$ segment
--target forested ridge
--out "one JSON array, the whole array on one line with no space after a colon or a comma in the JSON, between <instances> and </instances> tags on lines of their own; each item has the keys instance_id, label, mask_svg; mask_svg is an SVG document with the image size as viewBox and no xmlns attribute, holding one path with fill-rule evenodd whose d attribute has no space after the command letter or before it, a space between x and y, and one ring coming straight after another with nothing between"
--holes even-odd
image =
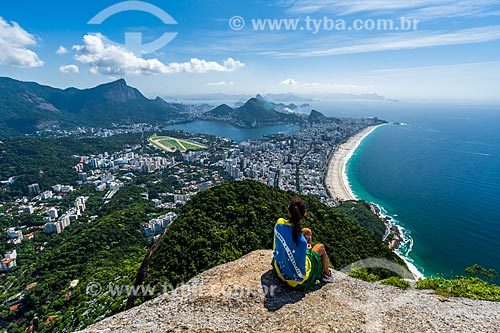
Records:
<instances>
[{"instance_id":1,"label":"forested ridge","mask_svg":"<svg viewBox=\"0 0 500 333\"><path fill-rule=\"evenodd\" d=\"M199 194L192 198L172 225L151 257L145 283L151 285L168 283L174 285L186 282L195 275L214 266L237 259L254 250L272 248L274 226L278 218L287 216L288 199L299 196L292 192L287 192L252 181L245 180L222 185ZM341 209L331 208L310 197L304 197L307 202L308 213L302 225L313 230L313 242L323 243L326 247L333 267L339 269L360 259L371 257L385 258L403 265L402 260L382 243L381 238L359 224L360 217L373 215L371 219L365 223L383 225L382 221L376 218L370 211L369 206L365 203L348 203Z\"/></svg>"}]
</instances>

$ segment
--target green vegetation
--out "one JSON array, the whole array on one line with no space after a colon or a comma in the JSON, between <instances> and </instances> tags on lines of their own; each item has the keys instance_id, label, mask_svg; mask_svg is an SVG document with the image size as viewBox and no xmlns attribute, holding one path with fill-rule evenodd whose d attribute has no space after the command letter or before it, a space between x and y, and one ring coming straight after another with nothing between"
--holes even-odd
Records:
<instances>
[{"instance_id":1,"label":"green vegetation","mask_svg":"<svg viewBox=\"0 0 500 333\"><path fill-rule=\"evenodd\" d=\"M188 150L197 150L207 148L205 147L200 145L193 142L185 141L180 141L187 151Z\"/></svg>"},{"instance_id":2,"label":"green vegetation","mask_svg":"<svg viewBox=\"0 0 500 333\"><path fill-rule=\"evenodd\" d=\"M385 233L385 225L381 221L379 217L372 213L369 203L365 202L349 201L341 202L341 206L336 209L342 213L351 217L356 223L362 227L367 229L378 236L381 240Z\"/></svg>"},{"instance_id":3,"label":"green vegetation","mask_svg":"<svg viewBox=\"0 0 500 333\"><path fill-rule=\"evenodd\" d=\"M179 185L179 177L166 170L154 175L137 174L133 183L122 188L108 204L103 204L101 198L103 194L96 194L92 185L85 185L64 197L59 203L62 209L69 207L78 195L89 196L87 211L60 234L48 236L40 232L15 247L18 253L18 266L0 279L0 288L5 291L0 297L0 304L23 291L23 299L18 309L10 311L8 302L0 307L0 322L12 323L7 330L12 333L24 332L36 314L40 319L40 332L68 332L83 328L92 323L125 309L128 294L114 295L107 286L129 286L134 283L149 244L140 232L141 224L162 213L141 197L141 193L147 191L150 198L159 198L161 193L174 192ZM144 285L156 286L166 283L175 286L212 267L238 258L254 250L272 248L274 224L279 217L285 217L289 199L298 195L251 181L242 181L223 185L200 193L190 200L153 253ZM16 176L16 183L0 188L0 200L10 201L14 196L27 195L27 184L38 182L42 191L57 183L73 185L77 175L72 167L78 162L75 156L112 152L138 143L142 144L140 135L128 134L104 139L49 139L26 137L3 140L0 144L0 179ZM333 266L338 269L358 260L370 257L381 257L403 265L405 264L380 241L385 229L382 222L371 211L366 202L345 202L339 208L329 208L313 198L307 198L308 213L303 225L313 229L313 242L325 244ZM500 287L489 284L476 277L480 275L494 281L497 272L474 265L466 269L471 277L460 277L454 280L430 279L419 282L418 287L434 289L444 295L494 300L500 300ZM12 217L0 214L0 227L25 225L29 227L43 225L42 216L37 213ZM391 275L386 270L362 269L352 272L351 276L368 281L383 279ZM205 177L209 169L186 165L183 179L188 182ZM169 141L181 142L186 149L200 146L181 133L167 133ZM86 292L90 282L97 283L103 288L94 295ZM0 253L13 249L14 245L1 243ZM386 285L401 285L400 279L386 279ZM136 303L158 294L160 290L138 299ZM178 151L170 155L181 161L182 155ZM49 325L43 323L52 316L56 316ZM0 207L0 213L5 214L7 207ZM89 217L96 215L97 219L89 223ZM70 286L73 280L80 280L76 286ZM224 173L221 169L214 168L209 170Z\"/></svg>"},{"instance_id":4,"label":"green vegetation","mask_svg":"<svg viewBox=\"0 0 500 333\"><path fill-rule=\"evenodd\" d=\"M397 287L403 289L407 289L411 287L410 283L407 281L399 277L394 276L383 280L380 282L381 284L390 286Z\"/></svg>"},{"instance_id":5,"label":"green vegetation","mask_svg":"<svg viewBox=\"0 0 500 333\"><path fill-rule=\"evenodd\" d=\"M494 301L500 301L500 286L485 281L478 278L477 275L483 275L488 281L494 281L498 276L497 272L492 269L487 269L477 264L465 269L469 274L469 277L459 276L454 279L446 279L442 277L430 278L419 280L416 284L416 289L430 289L434 290L439 294L448 297L461 297L475 299ZM380 277L366 269L359 269L349 273L349 276L368 282L374 282L380 280ZM396 276L392 276L381 281L381 284L407 289L411 287L409 282Z\"/></svg>"},{"instance_id":6,"label":"green vegetation","mask_svg":"<svg viewBox=\"0 0 500 333\"><path fill-rule=\"evenodd\" d=\"M474 278L478 276L479 275L481 275L488 280L492 282L498 278L498 273L493 269L484 268L478 264L474 264L473 266L467 267L466 266L465 270L469 275L469 276Z\"/></svg>"},{"instance_id":7,"label":"green vegetation","mask_svg":"<svg viewBox=\"0 0 500 333\"><path fill-rule=\"evenodd\" d=\"M87 211L60 234L48 236L37 230L34 239L25 239L16 246L2 242L0 247L1 253L15 248L18 254L17 267L0 279L0 287L4 291L0 296L0 304L20 292L24 293L20 308L9 312L9 303L0 306L0 322L18 322L8 327L9 332L24 332L36 312L40 320L41 332L59 332L76 330L94 322L98 318L124 310L127 295L116 297L105 294L94 296L86 295L86 285L93 280L106 288L110 282L127 285L132 283L148 245L140 230L140 224L149 220L149 214L158 212L139 195L145 189L131 185L121 189L109 204L103 205L101 198L104 193L98 194L91 185L86 185L64 197L57 204L62 208L68 208L78 195L88 196ZM56 139L25 137L4 140L0 145L0 176L2 180L12 176L16 176L14 185L0 187L0 199L8 203L16 196L27 195L27 185L34 182L39 183L42 191L57 183L74 184L77 172L71 167L79 163L75 156L117 151L134 144L142 143L139 134L125 134L106 138L81 139L65 138ZM29 227L44 224L40 214L28 214L13 217L0 215L0 227L25 225ZM48 325L44 325L45 320L53 315L57 317ZM99 216L94 222L87 222L92 215ZM71 287L70 282L79 279L79 285ZM32 283L39 283L29 290L23 290Z\"/></svg>"},{"instance_id":8,"label":"green vegetation","mask_svg":"<svg viewBox=\"0 0 500 333\"><path fill-rule=\"evenodd\" d=\"M252 181L242 181L222 185L196 195L187 204L166 235L160 242L150 261L145 283L151 285L166 283L177 285L187 281L197 274L219 264L237 259L254 250L272 248L274 226L278 217L285 217L289 199L298 195L292 192L287 192ZM352 216L326 206L312 198L307 198L308 214L303 224L313 230L313 242L325 244L331 262L337 270L362 258L375 257L385 258L404 265L401 259L384 246L379 238L357 224ZM355 209L366 209L366 205L358 204Z\"/></svg>"},{"instance_id":9,"label":"green vegetation","mask_svg":"<svg viewBox=\"0 0 500 333\"><path fill-rule=\"evenodd\" d=\"M244 127L260 126L265 124L288 123L297 123L303 120L295 114L287 114L278 112L273 109L273 105L262 100L253 98L249 100L241 107L234 109L224 104L206 113L205 115L217 119L229 120L234 125Z\"/></svg>"},{"instance_id":10,"label":"green vegetation","mask_svg":"<svg viewBox=\"0 0 500 333\"><path fill-rule=\"evenodd\" d=\"M436 278L431 278L422 280L417 282L417 289L430 289L435 290L438 294L449 297L461 297L493 301L500 301L500 286L494 285L475 277L458 277L454 279L447 279L440 277Z\"/></svg>"},{"instance_id":11,"label":"green vegetation","mask_svg":"<svg viewBox=\"0 0 500 333\"><path fill-rule=\"evenodd\" d=\"M145 97L136 89L128 86L124 80L119 80L89 89L82 90L71 88L63 90L41 85L34 83L23 82L4 77L0 79L0 138L32 133L39 129L66 128L73 128L78 126L99 127L110 126L117 123L131 124L136 123L159 123L168 121L179 117L182 106L168 103L161 99L150 100Z\"/></svg>"},{"instance_id":12,"label":"green vegetation","mask_svg":"<svg viewBox=\"0 0 500 333\"><path fill-rule=\"evenodd\" d=\"M76 179L76 172L71 168L79 162L71 156L102 153L106 151L111 152L122 149L123 147L141 142L140 134L125 134L106 138L87 138L83 139L69 138L50 139L46 138L22 137L3 140L0 146L0 179L4 180L12 176L16 176L14 185L0 188L0 201L9 201L13 196L28 195L27 184L38 183L42 191L50 189L50 186L58 183L73 185Z\"/></svg>"},{"instance_id":13,"label":"green vegetation","mask_svg":"<svg viewBox=\"0 0 500 333\"><path fill-rule=\"evenodd\" d=\"M148 140L153 144L159 148L168 152L172 152L179 151L182 153L186 152L188 150L195 150L206 149L207 147L197 143L188 140L165 136L158 136L154 135Z\"/></svg>"},{"instance_id":14,"label":"green vegetation","mask_svg":"<svg viewBox=\"0 0 500 333\"><path fill-rule=\"evenodd\" d=\"M132 284L148 245L140 230L140 224L150 220L148 215L157 211L139 195L144 190L135 186L127 186L119 191L110 203L101 207L91 202L88 203L86 215L81 217L78 221L85 221L88 215L98 214L102 217L92 222L80 223L74 222L60 234L48 236L43 233L37 233L34 239L24 241L16 248L18 252L18 266L12 269L0 282L7 292L0 295L0 303L34 283L39 283L25 292L20 308L10 313L8 305L0 306L0 320L8 322L18 320L18 324L9 324L8 331L12 333L24 332L35 315L39 317L42 324L49 316L58 315L49 325L40 324L41 328L40 332L65 332L80 329L92 323L99 318L103 318L124 310L127 295L113 295L108 292L110 282L117 286ZM95 294L87 294L87 287L90 282L97 283L103 288ZM69 286L72 280L80 280L76 287Z\"/></svg>"},{"instance_id":15,"label":"green vegetation","mask_svg":"<svg viewBox=\"0 0 500 333\"><path fill-rule=\"evenodd\" d=\"M179 144L177 141L171 140L155 140L151 142L153 142L159 144L158 147L167 151L168 152L173 152L177 150L181 151L183 149Z\"/></svg>"},{"instance_id":16,"label":"green vegetation","mask_svg":"<svg viewBox=\"0 0 500 333\"><path fill-rule=\"evenodd\" d=\"M105 138L84 139L64 138L57 139L26 137L7 139L0 143L0 179L16 176L14 185L0 187L0 227L25 225L22 230L25 235L34 231L34 239L26 238L18 245L0 242L0 253L16 248L18 254L17 266L0 279L0 304L20 294L22 299L0 305L0 324L9 325L8 331L16 333L24 332L35 315L40 318L40 332L69 332L84 328L88 325L125 309L128 293L126 288L133 284L137 272L150 244L140 231L140 224L165 213L142 198L141 194L148 191L150 198L160 198L160 193L171 192L183 185L176 173L177 169L166 169L154 174L139 173L105 205L102 200L104 192L95 192L94 185L75 186L76 190L57 200L57 208L61 212L72 206L75 198L82 195L89 197L85 213L59 234L48 235L36 227L45 224L39 210L33 214L17 214L17 203L12 202L14 198L28 194L27 184L38 182L43 192L56 183L74 185L78 174L72 167L79 162L78 155L92 155L129 149L140 143L144 148L144 153L159 154L155 149L149 148L141 138L141 134L126 134ZM224 172L219 168L205 168L198 166L185 165L182 179L188 182L203 178L210 181L210 172ZM102 286L96 295L87 293L87 287L92 281ZM123 288L120 296L108 291L110 283L118 289ZM183 157L177 152L170 156L181 162ZM12 304L19 304L19 308L10 310ZM49 325L44 323L49 317L53 319ZM75 280L79 280L77 286L70 286ZM89 166L84 164L84 171L89 171ZM14 206L14 213L8 212Z\"/></svg>"},{"instance_id":17,"label":"green vegetation","mask_svg":"<svg viewBox=\"0 0 500 333\"><path fill-rule=\"evenodd\" d=\"M500 286L488 282L480 279L476 275L483 275L489 282L493 281L498 277L498 273L493 269L484 268L477 264L466 268L465 269L469 276L458 276L454 279L447 279L440 277L434 278L430 278L418 281L417 286L418 289L430 289L435 290L438 294L449 297L461 297L493 301L500 301Z\"/></svg>"},{"instance_id":18,"label":"green vegetation","mask_svg":"<svg viewBox=\"0 0 500 333\"><path fill-rule=\"evenodd\" d=\"M368 282L374 282L380 280L380 277L377 275L371 273L366 269L360 269L349 272L349 276L350 276L354 278L362 280Z\"/></svg>"}]
</instances>

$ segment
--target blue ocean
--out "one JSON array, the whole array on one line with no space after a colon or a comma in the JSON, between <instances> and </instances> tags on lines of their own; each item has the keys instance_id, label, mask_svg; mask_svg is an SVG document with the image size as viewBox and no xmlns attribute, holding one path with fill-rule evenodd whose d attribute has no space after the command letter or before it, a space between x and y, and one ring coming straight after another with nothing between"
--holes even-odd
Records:
<instances>
[{"instance_id":1,"label":"blue ocean","mask_svg":"<svg viewBox=\"0 0 500 333\"><path fill-rule=\"evenodd\" d=\"M401 226L408 241L400 250L425 276L438 276L453 277L457 275L466 275L464 268L476 263L488 268L493 268L500 272L500 107L470 106L423 105L401 106L394 105L376 110L358 110L358 115L372 115L393 121L406 123L402 125L387 125L379 128L364 140L348 162L347 173L353 191L359 198L376 203Z\"/></svg>"},{"instance_id":2,"label":"blue ocean","mask_svg":"<svg viewBox=\"0 0 500 333\"><path fill-rule=\"evenodd\" d=\"M348 163L347 172L353 192L360 198L377 204L401 226L408 241L400 250L400 254L404 255L426 276L442 275L448 277L466 274L464 268L476 263L488 268L493 268L500 272L500 107L494 106L401 103L369 101L363 102L336 102L314 102L314 108L329 116L348 117L376 116L391 122L401 122L405 125L387 125L379 128L364 140ZM167 129L181 129L189 132L210 134L229 137L236 141L261 138L265 135L279 132L292 133L298 130L299 126L281 125L242 130L223 123L202 121L168 126Z\"/></svg>"}]
</instances>

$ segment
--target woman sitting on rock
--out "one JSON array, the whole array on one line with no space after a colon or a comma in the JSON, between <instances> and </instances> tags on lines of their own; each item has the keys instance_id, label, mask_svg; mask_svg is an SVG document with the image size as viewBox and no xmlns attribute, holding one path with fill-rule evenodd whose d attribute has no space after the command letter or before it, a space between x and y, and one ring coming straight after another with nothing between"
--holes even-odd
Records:
<instances>
[{"instance_id":1,"label":"woman sitting on rock","mask_svg":"<svg viewBox=\"0 0 500 333\"><path fill-rule=\"evenodd\" d=\"M299 290L306 290L311 288L315 285L317 280L321 280L325 282L333 282L332 273L328 266L328 257L325 249L322 244L317 244L311 249L308 248L308 242L302 233L300 225L301 221L307 214L305 202L301 199L292 199L288 208L288 213L289 221L281 218L277 221L274 231L274 257L272 263L273 269L281 280L285 281L290 286Z\"/></svg>"}]
</instances>

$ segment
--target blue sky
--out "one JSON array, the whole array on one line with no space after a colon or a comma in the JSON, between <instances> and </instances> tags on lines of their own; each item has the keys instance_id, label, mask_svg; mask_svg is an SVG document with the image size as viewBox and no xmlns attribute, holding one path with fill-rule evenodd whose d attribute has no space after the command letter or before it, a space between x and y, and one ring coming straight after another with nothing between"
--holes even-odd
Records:
<instances>
[{"instance_id":1,"label":"blue sky","mask_svg":"<svg viewBox=\"0 0 500 333\"><path fill-rule=\"evenodd\" d=\"M387 0L335 1L321 0L229 1L225 0L211 1L150 0L143 3L125 3L123 8L146 8L149 4L168 14L177 24L166 24L150 13L132 10L117 13L98 25L87 24L97 13L123 1L94 1L84 0L62 1L4 0L0 9L0 75L65 88L71 86L85 88L122 77L149 97L217 93L241 94L293 92L302 95L325 98L333 93L377 93L390 98L405 100L454 100L492 103L500 101L500 3L496 0L475 0L455 1L445 0L395 1ZM152 42L166 33L178 33L171 42L151 53L125 45L125 33L142 33L144 43ZM298 21L298 27L271 31L268 27L260 31L254 24L259 19ZM370 24L393 19L393 31L370 29ZM404 22L418 20L415 29L406 30L400 24L402 16ZM336 23L335 31L328 25L329 21ZM356 19L359 25L352 29ZM240 17L246 22L241 26Z\"/></svg>"}]
</instances>

